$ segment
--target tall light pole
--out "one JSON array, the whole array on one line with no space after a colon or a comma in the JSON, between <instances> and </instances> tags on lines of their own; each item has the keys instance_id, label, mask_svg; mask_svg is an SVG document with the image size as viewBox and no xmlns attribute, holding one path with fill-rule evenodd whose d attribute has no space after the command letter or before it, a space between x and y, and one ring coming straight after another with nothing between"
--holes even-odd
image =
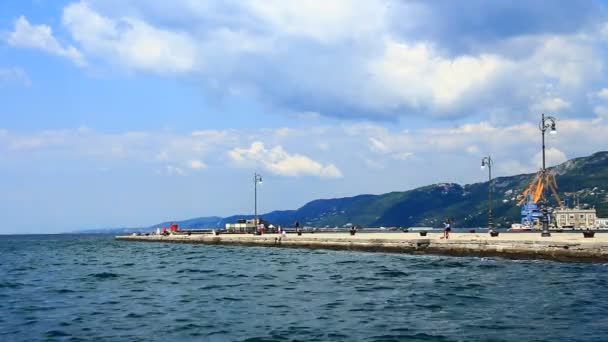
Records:
<instances>
[{"instance_id":1,"label":"tall light pole","mask_svg":"<svg viewBox=\"0 0 608 342\"><path fill-rule=\"evenodd\" d=\"M490 232L494 231L493 217L492 210L492 190L493 192L492 183L492 169L493 163L492 159L490 155L482 158L481 163L481 168L484 169L487 165L488 169L488 175L489 179L488 184L488 226Z\"/></svg>"},{"instance_id":2,"label":"tall light pole","mask_svg":"<svg viewBox=\"0 0 608 342\"><path fill-rule=\"evenodd\" d=\"M254 173L254 221L256 226L255 231L257 231L257 227L259 222L258 220L257 209L257 185L258 183L262 183L262 176L256 173Z\"/></svg>"},{"instance_id":3,"label":"tall light pole","mask_svg":"<svg viewBox=\"0 0 608 342\"><path fill-rule=\"evenodd\" d=\"M542 138L542 160L541 181L545 183L546 177L545 148L545 133L547 129L550 129L549 134L556 134L556 119L551 116L547 116L543 113L539 124L539 128L541 132ZM542 230L541 237L550 237L551 235L549 231L549 221L547 203L547 199L545 195L545 189L543 188L541 199L541 211L542 215L541 219L542 223Z\"/></svg>"}]
</instances>

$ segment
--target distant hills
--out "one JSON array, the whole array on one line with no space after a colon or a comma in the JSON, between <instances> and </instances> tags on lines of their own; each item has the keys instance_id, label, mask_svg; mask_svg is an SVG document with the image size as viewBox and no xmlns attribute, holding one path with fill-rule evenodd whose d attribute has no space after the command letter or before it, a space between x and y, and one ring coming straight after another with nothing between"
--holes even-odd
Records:
<instances>
[{"instance_id":1,"label":"distant hills","mask_svg":"<svg viewBox=\"0 0 608 342\"><path fill-rule=\"evenodd\" d=\"M446 217L451 217L456 227L487 227L487 214L488 182L463 185L448 183L435 184L401 192L394 192L378 195L361 195L343 198L314 200L295 210L275 211L259 215L275 225L291 226L296 220L305 226L326 227L342 226L349 223L366 227L400 227L423 226L439 227ZM590 207L596 207L598 217L608 217L608 150L585 157L570 160L550 169L555 172L560 196L573 206L575 200ZM520 221L520 209L517 205L522 193L534 177L534 173L505 177L494 178L493 212L495 224L501 227L507 227ZM182 228L223 227L225 223L233 222L241 218L251 218L253 215L236 215L228 217L204 217L175 222ZM550 201L553 205L556 201L550 195ZM169 222L153 226L168 226Z\"/></svg>"}]
</instances>

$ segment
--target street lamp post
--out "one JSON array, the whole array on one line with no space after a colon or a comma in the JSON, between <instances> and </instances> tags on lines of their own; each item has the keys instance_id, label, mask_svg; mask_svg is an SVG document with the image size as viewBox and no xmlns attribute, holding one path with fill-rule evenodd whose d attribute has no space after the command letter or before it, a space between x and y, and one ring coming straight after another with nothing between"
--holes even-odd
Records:
<instances>
[{"instance_id":1,"label":"street lamp post","mask_svg":"<svg viewBox=\"0 0 608 342\"><path fill-rule=\"evenodd\" d=\"M493 192L492 183L492 171L493 161L490 155L482 158L481 163L481 168L484 169L487 165L488 169L488 180L489 178L488 185L488 223L489 231L492 232L494 231L493 217L492 210L492 190Z\"/></svg>"},{"instance_id":2,"label":"street lamp post","mask_svg":"<svg viewBox=\"0 0 608 342\"><path fill-rule=\"evenodd\" d=\"M258 223L259 223L258 219L257 210L257 185L258 183L262 183L262 176L256 173L254 173L254 221L256 226L255 231L257 232Z\"/></svg>"},{"instance_id":3,"label":"street lamp post","mask_svg":"<svg viewBox=\"0 0 608 342\"><path fill-rule=\"evenodd\" d=\"M547 116L543 113L539 124L539 128L541 132L542 138L542 161L541 180L544 182L546 179L545 146L545 133L547 129L550 129L549 134L556 134L556 119L551 116ZM542 215L541 220L542 224L542 228L541 237L550 237L551 235L549 231L549 220L548 207L547 199L545 195L545 189L543 188L541 200L541 211Z\"/></svg>"}]
</instances>

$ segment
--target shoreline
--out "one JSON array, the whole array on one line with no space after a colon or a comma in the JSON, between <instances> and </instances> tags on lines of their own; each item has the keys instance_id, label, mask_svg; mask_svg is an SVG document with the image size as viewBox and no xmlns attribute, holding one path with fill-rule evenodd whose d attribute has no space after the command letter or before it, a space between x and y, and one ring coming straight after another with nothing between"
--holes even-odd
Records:
<instances>
[{"instance_id":1,"label":"shoreline","mask_svg":"<svg viewBox=\"0 0 608 342\"><path fill-rule=\"evenodd\" d=\"M584 238L582 233L553 233L551 237L541 237L539 233L502 233L497 237L491 237L486 233L452 233L449 240L440 239L441 233L429 233L424 237L416 233L358 233L352 236L347 233L306 233L301 236L292 233L282 238L277 234L267 234L259 236L250 234L233 234L217 235L207 234L185 235L119 235L114 238L120 241L179 243L273 247L343 250L419 254L430 254L460 256L501 257L511 259L542 259L566 262L608 262L608 234L596 234L594 238Z\"/></svg>"}]
</instances>

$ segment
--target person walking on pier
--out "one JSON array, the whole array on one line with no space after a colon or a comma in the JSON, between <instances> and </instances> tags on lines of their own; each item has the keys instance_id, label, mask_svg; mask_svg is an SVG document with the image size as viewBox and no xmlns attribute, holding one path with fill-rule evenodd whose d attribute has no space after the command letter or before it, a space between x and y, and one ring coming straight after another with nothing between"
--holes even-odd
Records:
<instances>
[{"instance_id":1,"label":"person walking on pier","mask_svg":"<svg viewBox=\"0 0 608 342\"><path fill-rule=\"evenodd\" d=\"M451 230L451 227L452 223L450 218L446 218L446 219L444 223L444 233L442 238L449 239L449 234Z\"/></svg>"}]
</instances>

